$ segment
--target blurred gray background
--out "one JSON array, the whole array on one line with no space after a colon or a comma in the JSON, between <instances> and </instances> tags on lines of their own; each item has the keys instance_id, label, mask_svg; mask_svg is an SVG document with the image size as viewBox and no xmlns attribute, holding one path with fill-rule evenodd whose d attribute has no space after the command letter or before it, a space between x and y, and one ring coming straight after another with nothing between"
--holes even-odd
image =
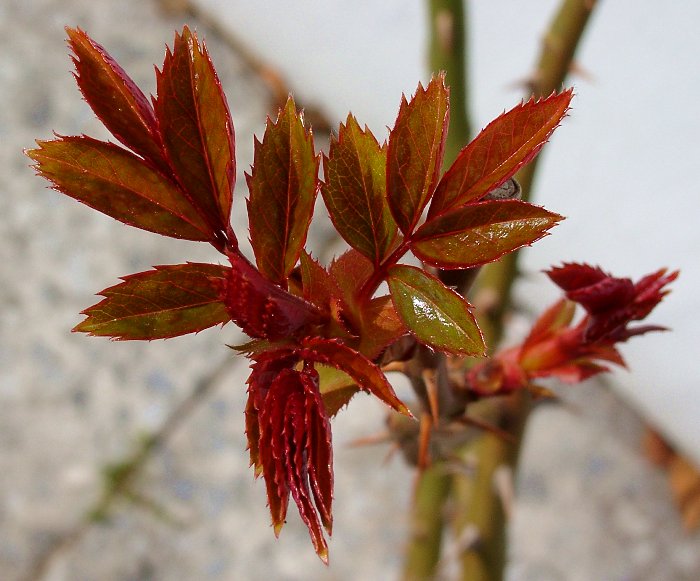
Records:
<instances>
[{"instance_id":1,"label":"blurred gray background","mask_svg":"<svg viewBox=\"0 0 700 581\"><path fill-rule=\"evenodd\" d=\"M425 15L419 0L359 1L251 2L195 0L199 16L165 9L157 0L4 0L0 5L0 169L0 579L92 580L289 579L394 579L399 569L413 474L397 457L384 464L386 447L350 448L347 443L382 430L385 411L370 398L358 397L335 422L336 516L329 569L321 566L295 513L277 542L270 528L262 482L255 482L249 469L243 431L245 361L232 359L226 346L243 338L233 326L164 342L116 343L69 333L97 292L126 274L184 260L217 261L219 256L203 245L175 241L128 228L50 190L30 170L21 150L54 132L108 137L75 88L62 27L80 25L112 54L147 93L154 90L153 63L161 64L165 45L186 21L205 37L225 88L236 127L239 176L233 210L236 229L245 229L243 172L252 162L252 135L261 135L270 100L266 86L219 32L229 31L251 51L279 70L301 101L320 107L335 124L350 110L380 136L393 123L402 90L408 93L429 76L424 67ZM654 315L654 322L673 327L674 332L645 337L623 348L632 370L616 373L609 385L590 383L565 392L566 405L542 408L533 419L524 454L512 535L510 580L693 580L700 577L700 537L683 533L662 474L639 455L640 411L696 458L700 456L697 350L698 272L694 255L699 243L695 168L698 157L697 68L700 40L694 29L700 7L691 1L662 4L602 1L581 47L574 108L548 148L538 183L537 201L570 218L525 254L526 276L518 288L524 319L555 296L538 271L560 260L585 260L635 278L664 264L684 271L671 296ZM557 3L549 0L518 2L472 2L472 111L477 128L520 100L518 84L532 68L542 33ZM198 384L208 392L139 470L131 498L112 503L109 520L92 525L86 515L101 498L104 468L131 456L145 436L157 432ZM326 227L314 228L312 244L325 245ZM448 555L442 570L446 579L452 570Z\"/></svg>"}]
</instances>

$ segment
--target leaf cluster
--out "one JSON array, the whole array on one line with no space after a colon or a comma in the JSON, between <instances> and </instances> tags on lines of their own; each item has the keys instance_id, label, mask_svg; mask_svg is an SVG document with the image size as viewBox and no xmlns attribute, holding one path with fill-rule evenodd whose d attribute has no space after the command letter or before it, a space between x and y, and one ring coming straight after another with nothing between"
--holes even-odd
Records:
<instances>
[{"instance_id":1,"label":"leaf cluster","mask_svg":"<svg viewBox=\"0 0 700 581\"><path fill-rule=\"evenodd\" d=\"M80 29L67 29L79 87L88 104L120 144L79 136L59 136L27 152L39 174L61 192L124 223L165 236L211 243L225 258L227 265L182 263L124 277L120 283L101 292L104 300L84 311L86 317L74 330L121 340L147 340L174 337L234 321L252 340L239 348L253 361L246 421L252 463L266 479L275 530L284 522L287 499L291 492L321 557L327 553L319 522L331 532L330 428L327 421L359 390L370 392L395 410L408 414L379 367L388 348L407 335L428 348L456 355L483 355L486 347L469 302L439 279L437 269L470 269L495 260L546 235L562 216L526 202L486 195L509 184L515 172L535 156L568 111L572 90L519 104L493 121L460 152L452 166L442 171L449 116L449 91L442 73L401 102L397 119L384 144L350 114L332 139L327 155L316 152L312 133L291 96L274 121L269 118L262 139L254 141L254 163L246 177L249 195L246 200L254 262L242 255L230 223L236 172L234 128L226 99L205 45L186 26L167 50L161 69L156 69L157 95L148 99L104 49ZM327 266L320 264L304 247L319 192L337 231L351 248ZM403 263L410 252L423 264L421 268ZM387 283L389 294L377 294L382 284Z\"/></svg>"}]
</instances>

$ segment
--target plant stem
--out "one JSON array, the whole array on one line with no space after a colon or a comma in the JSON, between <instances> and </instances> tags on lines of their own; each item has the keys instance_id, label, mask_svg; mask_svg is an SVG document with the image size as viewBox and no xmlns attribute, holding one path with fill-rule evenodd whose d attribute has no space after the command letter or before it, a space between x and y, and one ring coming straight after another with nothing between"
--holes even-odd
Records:
<instances>
[{"instance_id":1,"label":"plant stem","mask_svg":"<svg viewBox=\"0 0 700 581\"><path fill-rule=\"evenodd\" d=\"M462 0L429 0L430 43L429 54L429 65L431 72L446 71L446 82L450 87L450 124L445 151L445 165L451 165L461 148L465 146L471 134L467 105L468 101L468 90L466 65L467 45L465 18L465 8Z\"/></svg>"},{"instance_id":2,"label":"plant stem","mask_svg":"<svg viewBox=\"0 0 700 581\"><path fill-rule=\"evenodd\" d=\"M498 581L503 578L507 557L505 540L507 520L502 501L494 489L496 471L501 467L508 467L514 473L531 404L527 394L513 395L507 402L504 417L505 427L515 438L515 443L508 443L487 432L463 452L477 454L477 475L467 493L462 495L458 514L467 511L462 526L474 526L481 538L462 554L462 580L467 581ZM561 87L571 66L575 52L596 2L589 0L563 0L544 38L541 54L529 88L536 97L546 96ZM491 345L496 344L502 333L504 317L510 306L513 283L517 275L517 254L513 253L484 269L479 289L488 289L496 299L495 307L489 312L488 323L491 330ZM516 177L521 185L523 200L530 199L538 159L521 170Z\"/></svg>"}]
</instances>

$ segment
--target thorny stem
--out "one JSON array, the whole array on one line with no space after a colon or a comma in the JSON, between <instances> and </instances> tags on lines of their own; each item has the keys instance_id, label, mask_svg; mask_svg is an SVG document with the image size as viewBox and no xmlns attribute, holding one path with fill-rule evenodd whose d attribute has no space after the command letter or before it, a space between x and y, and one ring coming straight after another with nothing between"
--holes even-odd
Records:
<instances>
[{"instance_id":1,"label":"thorny stem","mask_svg":"<svg viewBox=\"0 0 700 581\"><path fill-rule=\"evenodd\" d=\"M458 452L463 462L474 466L474 474L448 477L443 462L437 462L420 476L414 501L412 534L407 549L403 579L410 581L435 578L437 574L446 503L451 500L451 521L457 538L461 538L466 530L474 530L474 541L462 548L460 557L461 577L464 581L497 581L503 578L506 560L506 514L502 500L494 488L496 475L503 469L514 470L530 408L530 398L524 393L498 401L485 401L486 416L494 416L500 428L512 435L512 442L487 431L471 441ZM545 96L560 88L570 68L574 54L595 4L592 0L563 0L545 37L538 65L528 87L536 96ZM480 291L492 293L497 299L487 315L485 333L491 346L497 344L503 328L503 318L509 308L511 289L517 273L517 256L513 252L497 263L486 267L478 283ZM441 43L441 29L436 17L447 21L444 10L450 10L453 15L462 14L462 0L430 0L431 28L431 66L433 70L452 70L465 71L466 47L459 53L442 53L434 48ZM536 166L534 161L517 175L525 201L529 198ZM465 144L469 134L460 134L454 116L451 120L450 136ZM465 292L470 284L457 280L450 282ZM457 119L466 109L466 103L458 102ZM456 77L451 77L452 97L460 93L454 89ZM474 272L464 274L465 279L473 279ZM451 22L460 25L463 21L455 18ZM470 125L463 123L461 132Z\"/></svg>"},{"instance_id":2,"label":"thorny stem","mask_svg":"<svg viewBox=\"0 0 700 581\"><path fill-rule=\"evenodd\" d=\"M505 541L507 520L502 507L503 503L494 489L496 471L505 468L515 471L525 428L531 407L530 398L523 392L506 399L501 425L513 434L516 443L510 445L489 433L484 433L475 444L478 448L477 485L470 497L465 499L461 506L466 510L467 523L484 532L481 542L474 544L462 554L462 580L467 581L497 581L503 578L507 555ZM574 56L595 4L590 0L563 0L544 38L537 67L528 87L536 97L542 97L560 89L571 67ZM510 305L513 284L517 275L517 254L513 253L484 270L480 288L490 289L497 299L496 308L488 314L491 330L491 344L495 345L500 338L505 315ZM538 157L515 176L521 185L523 199L529 200L537 165Z\"/></svg>"}]
</instances>

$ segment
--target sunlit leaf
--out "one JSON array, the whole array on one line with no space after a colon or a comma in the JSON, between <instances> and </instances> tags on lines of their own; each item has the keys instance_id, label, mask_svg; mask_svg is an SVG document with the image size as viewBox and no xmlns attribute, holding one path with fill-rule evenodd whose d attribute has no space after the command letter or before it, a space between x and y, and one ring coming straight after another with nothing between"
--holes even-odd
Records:
<instances>
[{"instance_id":1,"label":"sunlit leaf","mask_svg":"<svg viewBox=\"0 0 700 581\"><path fill-rule=\"evenodd\" d=\"M386 202L386 148L381 147L369 129L362 130L354 117L349 115L345 125L341 124L337 140L332 138L329 155L324 161L325 182L321 190L331 218L340 235L353 247L377 264L384 258L396 234L396 226Z\"/></svg>"},{"instance_id":2,"label":"sunlit leaf","mask_svg":"<svg viewBox=\"0 0 700 581\"><path fill-rule=\"evenodd\" d=\"M75 76L82 94L97 116L118 140L135 152L152 161L160 167L168 166L163 157L162 142L152 105L143 93L121 67L107 52L104 48L93 40L81 29L66 28L76 70Z\"/></svg>"},{"instance_id":3,"label":"sunlit leaf","mask_svg":"<svg viewBox=\"0 0 700 581\"><path fill-rule=\"evenodd\" d=\"M438 185L429 210L429 218L479 199L504 182L537 154L567 112L573 93L570 89L540 100L532 99L515 107L492 122L469 144L462 150L451 167L445 174Z\"/></svg>"},{"instance_id":4,"label":"sunlit leaf","mask_svg":"<svg viewBox=\"0 0 700 581\"><path fill-rule=\"evenodd\" d=\"M490 262L516 249L542 238L562 217L537 206L516 200L487 201L458 208L426 222L415 234L411 247L412 251L423 261L441 268L466 268Z\"/></svg>"},{"instance_id":5,"label":"sunlit leaf","mask_svg":"<svg viewBox=\"0 0 700 581\"><path fill-rule=\"evenodd\" d=\"M387 191L389 207L396 222L403 233L411 232L434 191L441 169L449 117L449 91L444 83L444 75L433 78L425 90L420 84L415 95L410 102L403 98L395 125L389 136L387 159Z\"/></svg>"},{"instance_id":6,"label":"sunlit leaf","mask_svg":"<svg viewBox=\"0 0 700 581\"><path fill-rule=\"evenodd\" d=\"M297 113L293 100L290 96L284 109L280 110L276 123L268 120L262 143L256 140L252 174L247 176L250 195L248 206L251 240L258 268L267 278L277 283L283 283L296 264L305 242L317 191L317 176L319 159L314 152L313 138L310 129L305 128L302 115Z\"/></svg>"},{"instance_id":7,"label":"sunlit leaf","mask_svg":"<svg viewBox=\"0 0 700 581\"><path fill-rule=\"evenodd\" d=\"M436 278L415 267L400 265L389 269L388 283L396 310L406 326L420 342L439 350L462 355L483 355L485 350L483 338L475 319L471 312L471 307L462 296L448 288Z\"/></svg>"},{"instance_id":8,"label":"sunlit leaf","mask_svg":"<svg viewBox=\"0 0 700 581\"><path fill-rule=\"evenodd\" d=\"M134 154L113 144L83 136L65 137L51 141L38 141L39 148L27 151L27 155L36 162L35 167L40 175L51 181L56 189L124 223L164 235L192 240L210 240L210 230L193 206L187 200L178 186L150 167Z\"/></svg>"},{"instance_id":9,"label":"sunlit leaf","mask_svg":"<svg viewBox=\"0 0 700 581\"><path fill-rule=\"evenodd\" d=\"M234 131L226 99L206 48L200 45L195 35L186 26L182 33L176 35L173 50L167 49L162 71L157 73L157 87L158 93L155 109L167 152L178 177L188 194L206 216L211 226L218 231L225 231L229 224L235 175Z\"/></svg>"},{"instance_id":10,"label":"sunlit leaf","mask_svg":"<svg viewBox=\"0 0 700 581\"><path fill-rule=\"evenodd\" d=\"M152 270L124 277L123 282L99 293L106 299L82 312L88 317L73 329L97 336L106 336L121 340L146 340L168 338L200 331L209 327L227 322L230 318L223 303L219 297L219 285L227 275L228 267L210 264L189 263L176 265L158 266Z\"/></svg>"},{"instance_id":11,"label":"sunlit leaf","mask_svg":"<svg viewBox=\"0 0 700 581\"><path fill-rule=\"evenodd\" d=\"M352 398L360 389L352 378L341 370L325 365L316 364L315 367L319 374L320 382L320 390L326 411L329 417L335 416Z\"/></svg>"},{"instance_id":12,"label":"sunlit leaf","mask_svg":"<svg viewBox=\"0 0 700 581\"><path fill-rule=\"evenodd\" d=\"M314 337L303 339L303 348L300 353L301 357L307 360L334 367L342 371L351 377L360 388L371 393L398 412L411 415L406 406L397 397L391 385L387 380L381 369L361 354L336 340Z\"/></svg>"}]
</instances>

